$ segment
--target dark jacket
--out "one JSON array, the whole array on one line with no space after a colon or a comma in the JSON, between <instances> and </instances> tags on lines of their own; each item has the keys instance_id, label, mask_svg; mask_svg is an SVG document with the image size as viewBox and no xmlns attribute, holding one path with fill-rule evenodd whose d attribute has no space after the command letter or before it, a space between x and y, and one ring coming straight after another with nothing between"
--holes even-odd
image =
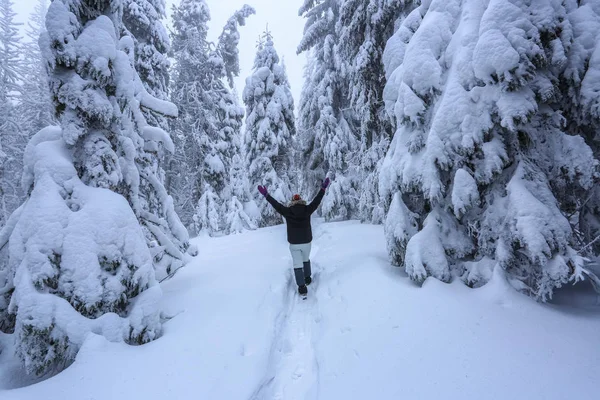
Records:
<instances>
[{"instance_id":1,"label":"dark jacket","mask_svg":"<svg viewBox=\"0 0 600 400\"><path fill-rule=\"evenodd\" d=\"M319 206L325 193L325 189L321 189L313 201L309 204L295 204L289 207L284 206L278 202L269 195L266 198L269 203L273 206L275 210L285 218L287 225L287 230L288 242L291 244L303 244L312 242L311 216Z\"/></svg>"}]
</instances>

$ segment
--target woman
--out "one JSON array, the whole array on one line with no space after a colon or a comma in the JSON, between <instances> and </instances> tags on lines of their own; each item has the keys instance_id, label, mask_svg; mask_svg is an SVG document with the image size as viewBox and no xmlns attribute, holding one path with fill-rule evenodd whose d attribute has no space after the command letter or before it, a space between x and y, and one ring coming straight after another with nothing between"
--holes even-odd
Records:
<instances>
[{"instance_id":1,"label":"woman","mask_svg":"<svg viewBox=\"0 0 600 400\"><path fill-rule=\"evenodd\" d=\"M307 295L307 286L312 282L311 273L310 255L312 238L311 220L311 216L318 207L330 182L328 177L322 183L320 191L310 204L306 204L299 194L295 194L292 198L292 201L288 207L282 205L269 195L266 186L258 186L259 191L274 208L275 210L285 218L287 227L287 236L293 261L295 279L298 286L298 292L303 295Z\"/></svg>"}]
</instances>

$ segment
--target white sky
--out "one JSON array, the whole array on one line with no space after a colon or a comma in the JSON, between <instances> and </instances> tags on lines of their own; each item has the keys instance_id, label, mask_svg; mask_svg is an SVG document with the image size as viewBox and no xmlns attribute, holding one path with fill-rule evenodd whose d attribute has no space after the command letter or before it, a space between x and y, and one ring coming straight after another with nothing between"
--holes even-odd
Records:
<instances>
[{"instance_id":1,"label":"white sky","mask_svg":"<svg viewBox=\"0 0 600 400\"><path fill-rule=\"evenodd\" d=\"M216 40L223 26L232 13L244 4L248 4L254 7L257 13L248 19L246 26L240 28L241 40L239 45L241 73L235 84L240 95L243 89L245 79L251 72L255 51L255 47L259 34L265 30L267 24L274 37L275 46L279 54L285 61L289 79L296 106L299 100L303 78L303 70L306 58L304 54L299 56L296 55L296 48L301 38L304 24L304 19L298 16L298 11L303 0L206 0L210 8L212 18L209 35L212 40ZM29 14L33 9L38 0L12 0L20 22L26 22ZM174 3L178 4L180 0L167 0L169 14Z\"/></svg>"}]
</instances>

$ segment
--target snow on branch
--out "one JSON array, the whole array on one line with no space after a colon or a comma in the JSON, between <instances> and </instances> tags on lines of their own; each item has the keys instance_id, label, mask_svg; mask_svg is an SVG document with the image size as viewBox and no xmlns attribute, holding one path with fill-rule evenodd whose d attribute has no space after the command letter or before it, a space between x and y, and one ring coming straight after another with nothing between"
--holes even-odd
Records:
<instances>
[{"instance_id":1,"label":"snow on branch","mask_svg":"<svg viewBox=\"0 0 600 400\"><path fill-rule=\"evenodd\" d=\"M151 95L145 90L142 93L140 102L141 106L156 112L163 115L174 118L178 117L178 111L177 106L173 103L169 101L161 100Z\"/></svg>"},{"instance_id":2,"label":"snow on branch","mask_svg":"<svg viewBox=\"0 0 600 400\"><path fill-rule=\"evenodd\" d=\"M161 128L149 126L145 126L142 131L142 135L145 140L149 141L153 141L163 143L165 149L171 153L174 153L175 147L174 149L174 144L169 134Z\"/></svg>"}]
</instances>

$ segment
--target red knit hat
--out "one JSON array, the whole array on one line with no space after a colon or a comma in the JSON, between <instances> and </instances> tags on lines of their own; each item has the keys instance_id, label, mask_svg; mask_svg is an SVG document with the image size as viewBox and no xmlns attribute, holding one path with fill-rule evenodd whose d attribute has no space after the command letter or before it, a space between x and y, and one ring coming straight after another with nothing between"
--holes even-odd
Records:
<instances>
[{"instance_id":1,"label":"red knit hat","mask_svg":"<svg viewBox=\"0 0 600 400\"><path fill-rule=\"evenodd\" d=\"M294 194L292 197L292 201L297 201L301 200L301 196L298 194Z\"/></svg>"}]
</instances>

